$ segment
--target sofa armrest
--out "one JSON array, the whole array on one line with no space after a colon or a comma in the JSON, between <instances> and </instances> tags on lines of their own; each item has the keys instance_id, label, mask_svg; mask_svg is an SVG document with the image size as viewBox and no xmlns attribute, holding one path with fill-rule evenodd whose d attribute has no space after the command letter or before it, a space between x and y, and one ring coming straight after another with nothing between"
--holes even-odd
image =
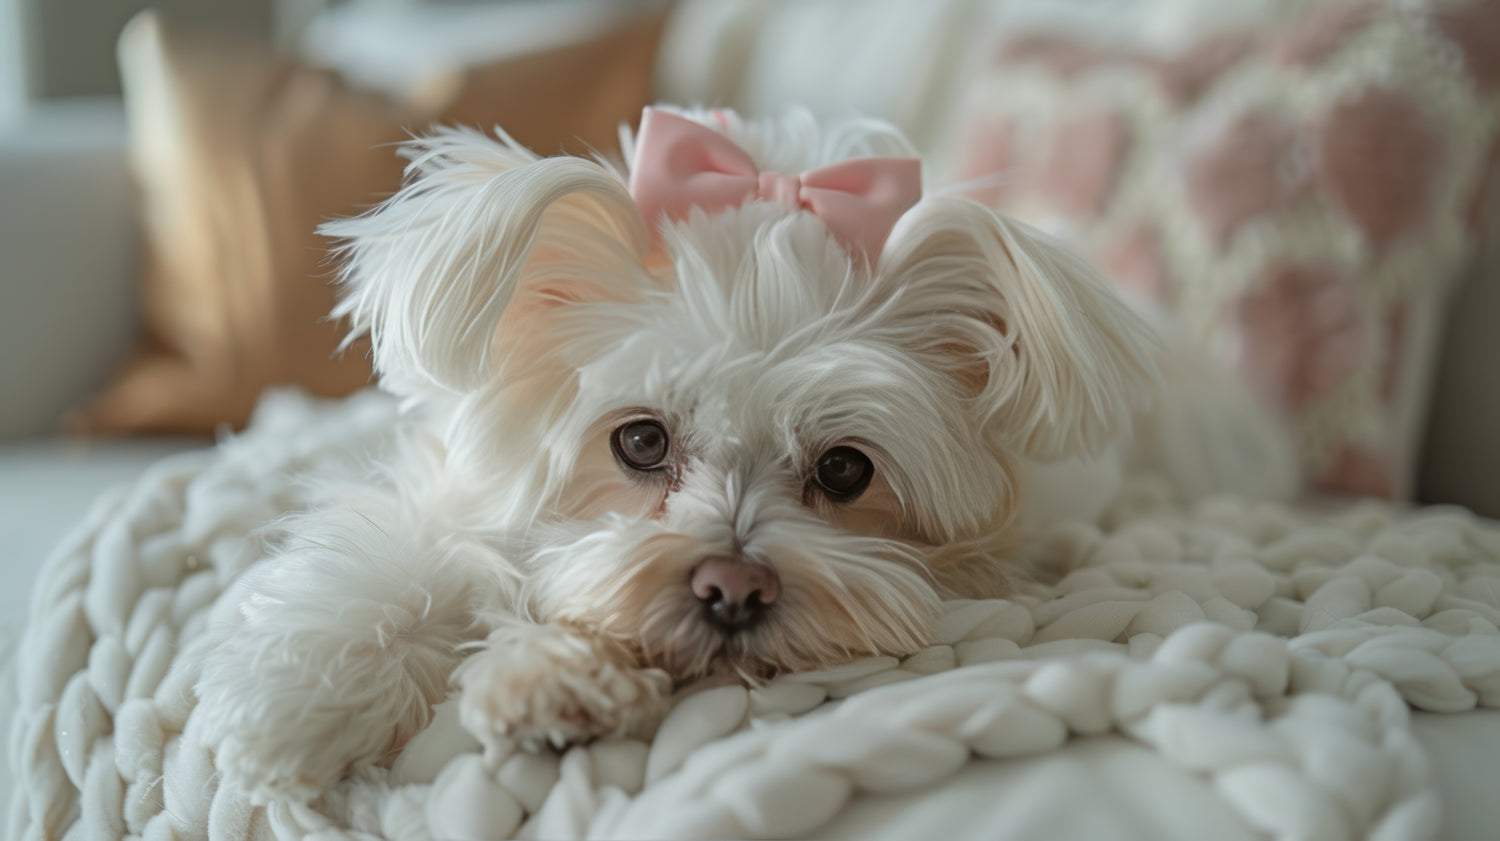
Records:
<instances>
[{"instance_id":1,"label":"sofa armrest","mask_svg":"<svg viewBox=\"0 0 1500 841\"><path fill-rule=\"evenodd\" d=\"M62 413L80 404L107 379L137 334L136 237L132 212L133 192L126 162L124 113L118 98L56 101L34 107L15 122L0 128L0 309L0 439L54 430Z\"/></svg>"},{"instance_id":2,"label":"sofa armrest","mask_svg":"<svg viewBox=\"0 0 1500 841\"><path fill-rule=\"evenodd\" d=\"M1491 247L1457 292L1443 329L1418 479L1418 500L1428 504L1459 504L1487 517L1500 519L1500 386L1495 364L1500 360L1500 330L1495 329L1495 317L1500 311L1500 214L1496 214Z\"/></svg>"}]
</instances>

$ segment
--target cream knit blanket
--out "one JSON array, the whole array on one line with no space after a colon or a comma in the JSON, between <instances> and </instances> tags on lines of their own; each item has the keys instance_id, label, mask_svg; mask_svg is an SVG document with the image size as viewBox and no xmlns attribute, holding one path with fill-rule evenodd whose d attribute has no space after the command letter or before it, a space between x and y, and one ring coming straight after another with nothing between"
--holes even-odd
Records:
<instances>
[{"instance_id":1,"label":"cream knit blanket","mask_svg":"<svg viewBox=\"0 0 1500 841\"><path fill-rule=\"evenodd\" d=\"M555 754L483 755L444 709L390 771L370 771L330 792L318 809L254 809L218 787L211 758L194 737L191 657L176 655L197 637L225 585L262 554L255 530L299 502L296 477L381 440L394 417L389 402L374 393L327 405L284 393L267 399L250 430L213 451L168 458L133 485L105 498L48 562L39 579L17 664L19 704L8 753L21 788L12 796L9 831L16 839L485 838L788 838L815 833L858 792L888 792L938 784L975 757L1017 757L1055 749L1074 736L1120 731L1212 781L1214 791L1267 838L1432 838L1440 816L1423 750L1410 735L1408 707L1451 713L1500 703L1500 527L1455 510L1402 511L1374 504L1322 513L1222 499L1182 507L1149 478L1133 481L1100 527L1073 524L1053 531L1038 551L1068 573L1044 599L949 602L933 647L904 659L870 658L829 670L788 676L762 688L721 687L690 695L677 705L652 743L615 739Z\"/></svg>"}]
</instances>

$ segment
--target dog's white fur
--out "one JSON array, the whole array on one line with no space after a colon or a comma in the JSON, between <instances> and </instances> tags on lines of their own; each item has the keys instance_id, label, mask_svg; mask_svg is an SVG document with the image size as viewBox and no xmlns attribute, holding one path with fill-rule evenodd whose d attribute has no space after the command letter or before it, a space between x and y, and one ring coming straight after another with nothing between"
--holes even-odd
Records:
<instances>
[{"instance_id":1,"label":"dog's white fur","mask_svg":"<svg viewBox=\"0 0 1500 841\"><path fill-rule=\"evenodd\" d=\"M713 674L751 681L873 652L902 655L928 645L935 606L945 596L1003 596L1018 582L1012 525L1032 465L1094 457L1119 441L1157 389L1150 330L1076 257L1044 235L969 200L928 196L903 217L873 268L848 254L813 216L764 201L666 226L658 241L628 195L624 173L599 160L537 157L504 137L447 129L406 145L411 164L405 188L369 214L326 226L345 245L344 299L336 312L370 335L381 385L402 398L408 422L368 474L326 483L315 506L283 525L279 551L245 576L204 660L195 721L226 781L262 799L311 799L355 766L385 761L422 727L454 681L465 726L482 738L558 743L651 728L672 688ZM766 169L795 172L855 156L912 154L888 125L859 120L821 127L802 112L760 123L683 114L727 133ZM728 638L705 622L686 581L701 559L726 553L775 568L783 591L760 625ZM660 418L673 438L671 467L662 479L628 475L610 453L611 431L639 417ZM847 506L820 497L808 480L816 458L837 444L856 445L877 465L871 489Z\"/></svg>"}]
</instances>

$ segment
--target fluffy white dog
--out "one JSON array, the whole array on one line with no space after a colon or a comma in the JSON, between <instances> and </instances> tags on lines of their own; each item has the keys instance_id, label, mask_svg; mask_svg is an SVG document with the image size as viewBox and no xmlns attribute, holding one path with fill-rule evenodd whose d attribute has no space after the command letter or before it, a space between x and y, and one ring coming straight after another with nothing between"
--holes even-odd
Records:
<instances>
[{"instance_id":1,"label":"fluffy white dog","mask_svg":"<svg viewBox=\"0 0 1500 841\"><path fill-rule=\"evenodd\" d=\"M1039 464L1099 456L1121 438L1158 389L1153 334L1081 261L1046 236L965 198L921 196L910 145L886 124L858 120L820 127L804 113L753 123L727 113L648 110L640 136L626 137L631 176L599 160L537 157L506 138L450 129L408 144L409 178L400 192L365 216L328 225L347 256L341 314L370 336L381 385L405 400L407 425L370 474L325 484L314 507L285 524L278 551L246 574L204 660L195 720L227 783L259 799L312 799L356 766L389 761L455 687L464 725L482 739L558 744L653 727L673 689L707 677L751 681L873 653L900 655L926 647L941 598L1005 596L1019 582L1017 513ZM1108 496L1096 472L1055 472L1051 501Z\"/></svg>"}]
</instances>

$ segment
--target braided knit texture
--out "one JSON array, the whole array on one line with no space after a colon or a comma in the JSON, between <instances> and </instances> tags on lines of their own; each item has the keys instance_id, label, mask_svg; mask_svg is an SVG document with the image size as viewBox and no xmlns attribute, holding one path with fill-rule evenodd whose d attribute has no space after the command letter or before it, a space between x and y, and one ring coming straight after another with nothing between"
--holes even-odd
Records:
<instances>
[{"instance_id":1,"label":"braided knit texture","mask_svg":"<svg viewBox=\"0 0 1500 841\"><path fill-rule=\"evenodd\" d=\"M19 709L10 727L9 759L20 785L10 801L10 838L101 839L786 838L815 834L859 792L892 792L939 784L974 758L1018 757L1054 750L1075 736L1122 732L1205 778L1246 823L1271 838L1433 838L1441 819L1425 754L1409 730L1409 708L1455 713L1500 702L1500 526L1453 509L1404 511L1378 503L1321 512L1221 499L1183 506L1149 477L1132 481L1100 527L1075 523L1054 529L1035 548L1046 561L1069 572L1043 595L1010 601L948 602L933 647L904 659L876 657L750 689L726 685L681 699L653 741L607 740L556 754L481 752L445 707L390 770L368 769L331 792L315 807L253 808L217 784L211 757L194 737L193 659L177 654L199 635L225 586L264 553L257 530L300 504L297 477L381 443L392 427L393 407L368 392L335 404L282 393L266 399L249 431L212 451L168 458L130 487L107 496L47 562L36 587L17 665Z\"/></svg>"}]
</instances>

